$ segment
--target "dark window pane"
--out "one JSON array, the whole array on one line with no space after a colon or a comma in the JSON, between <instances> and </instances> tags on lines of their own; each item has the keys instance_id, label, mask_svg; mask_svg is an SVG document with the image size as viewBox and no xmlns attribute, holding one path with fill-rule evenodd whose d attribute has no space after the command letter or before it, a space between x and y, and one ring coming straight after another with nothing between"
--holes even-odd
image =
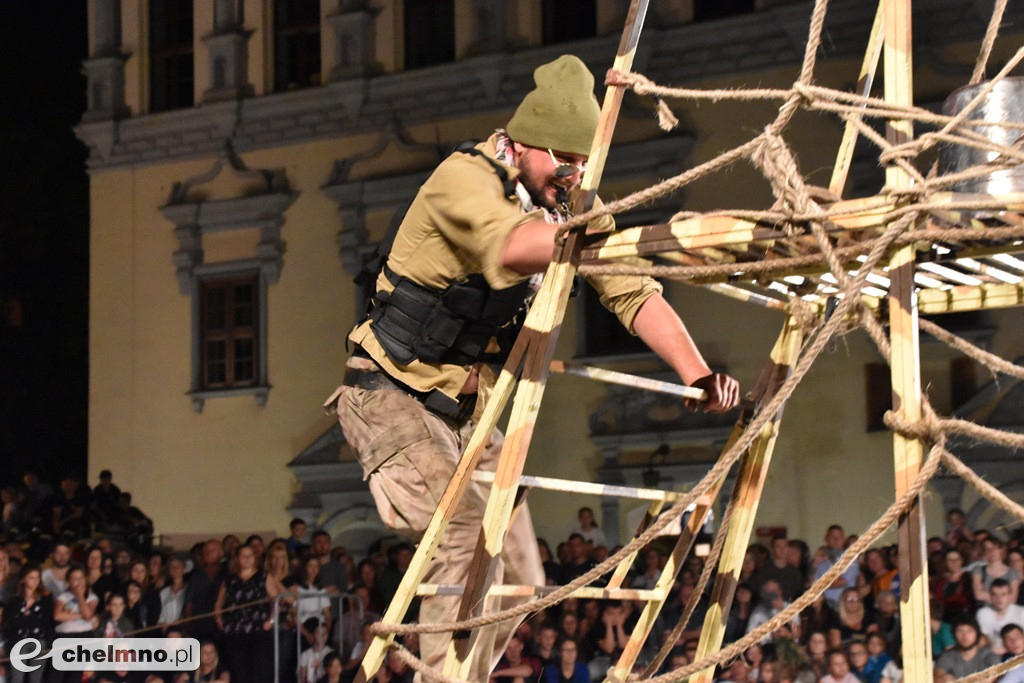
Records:
<instances>
[{"instance_id":1,"label":"dark window pane","mask_svg":"<svg viewBox=\"0 0 1024 683\"><path fill-rule=\"evenodd\" d=\"M208 342L206 346L206 381L208 385L224 384L227 380L227 343L222 340Z\"/></svg>"},{"instance_id":2,"label":"dark window pane","mask_svg":"<svg viewBox=\"0 0 1024 683\"><path fill-rule=\"evenodd\" d=\"M255 312L254 307L255 303L254 286L249 284L235 286L234 326L252 326L255 320Z\"/></svg>"},{"instance_id":3,"label":"dark window pane","mask_svg":"<svg viewBox=\"0 0 1024 683\"><path fill-rule=\"evenodd\" d=\"M249 386L260 381L258 331L260 326L258 292L258 275L253 274L244 276L203 281L201 285L202 317L201 343L203 351L201 376L204 388L229 388L235 386Z\"/></svg>"},{"instance_id":4,"label":"dark window pane","mask_svg":"<svg viewBox=\"0 0 1024 683\"><path fill-rule=\"evenodd\" d=\"M150 110L156 112L193 106L194 100L193 0L152 0L150 6Z\"/></svg>"},{"instance_id":5,"label":"dark window pane","mask_svg":"<svg viewBox=\"0 0 1024 683\"><path fill-rule=\"evenodd\" d=\"M412 69L450 62L455 60L454 0L404 0L405 31L405 69Z\"/></svg>"},{"instance_id":6,"label":"dark window pane","mask_svg":"<svg viewBox=\"0 0 1024 683\"><path fill-rule=\"evenodd\" d=\"M543 43L547 45L589 38L596 36L596 0L544 0L542 8L543 34Z\"/></svg>"},{"instance_id":7,"label":"dark window pane","mask_svg":"<svg viewBox=\"0 0 1024 683\"><path fill-rule=\"evenodd\" d=\"M227 290L223 287L214 287L204 291L205 322L205 328L209 330L219 330L224 328L227 324L226 315L226 306Z\"/></svg>"},{"instance_id":8,"label":"dark window pane","mask_svg":"<svg viewBox=\"0 0 1024 683\"><path fill-rule=\"evenodd\" d=\"M282 91L319 85L321 81L321 58L320 5L319 0L277 0L274 5L275 59L275 90Z\"/></svg>"},{"instance_id":9,"label":"dark window pane","mask_svg":"<svg viewBox=\"0 0 1024 683\"><path fill-rule=\"evenodd\" d=\"M235 383L251 382L255 376L255 358L254 353L255 347L252 339L236 339L234 345L234 377Z\"/></svg>"}]
</instances>

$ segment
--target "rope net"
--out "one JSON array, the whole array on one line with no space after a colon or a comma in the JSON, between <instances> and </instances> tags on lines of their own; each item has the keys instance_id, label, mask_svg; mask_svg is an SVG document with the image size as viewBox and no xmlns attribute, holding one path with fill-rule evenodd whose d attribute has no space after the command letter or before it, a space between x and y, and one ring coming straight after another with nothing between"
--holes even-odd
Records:
<instances>
[{"instance_id":1,"label":"rope net","mask_svg":"<svg viewBox=\"0 0 1024 683\"><path fill-rule=\"evenodd\" d=\"M1024 59L1022 46L957 114L951 116L816 85L813 77L828 5L827 0L815 0L800 77L787 89L706 90L663 86L638 73L608 72L606 82L656 99L661 126L669 130L676 120L666 100L680 99L692 102L779 101L778 115L753 138L675 176L571 219L561 230L581 229L594 219L643 206L743 160L760 170L776 198L770 209L678 213L671 218L675 231L649 226L599 237L584 251L580 273L642 273L697 284L724 282L748 284L783 302L791 319L806 328L806 340L790 374L772 396L757 406L740 437L693 488L646 530L583 576L549 594L513 608L447 623L374 624L374 634L447 633L467 630L541 611L569 597L578 588L591 584L658 537L668 525L727 474L765 426L774 420L805 374L837 335L863 328L887 361L892 353L879 313L887 291L872 295L881 278L888 284L885 267L895 248L915 244L933 257L982 246L991 254L1022 251L1024 193L1001 195L968 194L951 191L960 183L1020 167L1024 159L1024 122L983 120L975 115L982 102ZM913 482L801 597L746 636L680 669L651 678L667 654L666 647L636 680L669 683L732 660L813 603L859 556L915 504L928 482L944 467L1014 519L1024 520L1024 508L983 480L946 447L956 435L1013 449L1024 448L1024 437L957 419L939 417L923 396L921 421L910 421L890 410L884 422L893 431L926 444L930 452ZM800 110L830 114L877 149L880 165L901 169L912 181L909 187L886 186L874 197L842 201L842 179L826 190L807 184L784 131ZM1024 261L1003 261L1002 267L969 259L945 264L954 274L932 271L915 274L917 286L947 291L958 274L981 288L1004 285L1017 288L1013 305L1024 304L1021 284ZM921 320L919 329L982 364L995 376L1024 379L1024 369L976 346L929 321ZM989 161L943 176L914 164L939 145L956 145L988 153ZM982 82L1007 2L996 2L970 83ZM928 131L903 143L892 143L864 121L873 119L927 126ZM686 625L719 557L727 524L724 519L704 574L673 635ZM425 665L403 646L392 643L400 658L427 680L448 683L460 681ZM963 680L971 683L994 676L1024 661L1017 658ZM796 287L773 279L816 269L815 279ZM984 130L1009 130L1018 140L1010 145L994 142ZM679 252L674 264L657 264L640 257L668 251ZM680 233L696 237L709 230L719 242L689 243ZM835 177L845 178L850 159L838 162ZM746 238L728 240L740 221ZM824 315L826 298L832 302L829 315ZM621 256L629 263L608 263ZM730 227L715 231L721 220Z\"/></svg>"}]
</instances>

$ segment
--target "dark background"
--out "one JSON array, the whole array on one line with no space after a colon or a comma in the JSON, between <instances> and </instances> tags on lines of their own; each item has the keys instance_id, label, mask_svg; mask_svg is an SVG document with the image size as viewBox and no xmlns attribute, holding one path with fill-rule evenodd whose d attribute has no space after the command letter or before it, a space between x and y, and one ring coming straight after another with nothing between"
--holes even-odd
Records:
<instances>
[{"instance_id":1,"label":"dark background","mask_svg":"<svg viewBox=\"0 0 1024 683\"><path fill-rule=\"evenodd\" d=\"M86 85L81 63L87 55L87 3L50 0L1 0L0 5L0 277L0 485L16 484L27 467L35 468L43 478L54 483L71 470L85 475L87 439L88 333L88 181L85 169L87 152L72 131L84 112Z\"/></svg>"}]
</instances>

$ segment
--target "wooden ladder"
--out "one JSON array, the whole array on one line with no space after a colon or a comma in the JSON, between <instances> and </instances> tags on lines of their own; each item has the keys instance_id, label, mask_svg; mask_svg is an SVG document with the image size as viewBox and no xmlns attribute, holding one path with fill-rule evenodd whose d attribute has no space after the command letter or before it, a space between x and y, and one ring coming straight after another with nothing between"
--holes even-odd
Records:
<instances>
[{"instance_id":1,"label":"wooden ladder","mask_svg":"<svg viewBox=\"0 0 1024 683\"><path fill-rule=\"evenodd\" d=\"M501 554L504 536L525 487L540 487L579 493L620 496L651 501L637 534L650 527L667 504L678 501L682 494L651 489L602 485L522 475L549 372L574 372L613 382L624 379L621 374L600 370L583 371L552 360L582 246L582 229L569 232L556 250L522 330L499 377L458 466L380 623L387 625L400 625L416 595L461 595L459 621L480 614L488 596L535 597L545 595L556 588L518 585L492 585L495 565ZM666 600L677 575L724 483L724 475L695 500L689 517L654 588L647 591L622 587L635 559L635 552L617 567L605 587L580 587L574 597L641 600L647 603L609 679L626 680ZM491 483L478 546L463 585L423 584L422 579L463 494L473 480ZM778 429L777 416L757 437L743 458L732 502L746 512L734 516L730 526L731 550L723 555L720 568L742 557L739 540L748 538ZM608 85L576 208L578 214L593 207L623 95L621 86ZM613 68L621 72L630 72L647 8L648 0L632 0ZM803 337L789 319L762 380L764 398L777 386L780 368L791 367ZM490 436L515 389L515 396L504 445L494 474L475 471ZM451 642L443 673L465 680L474 654L475 633L457 633ZM356 680L361 683L371 679L383 663L394 638L391 633L374 636L363 659ZM692 389L637 377L632 384L659 391L697 398ZM725 446L727 451L742 434L750 413L746 409ZM732 590L725 590L719 608L727 612Z\"/></svg>"}]
</instances>

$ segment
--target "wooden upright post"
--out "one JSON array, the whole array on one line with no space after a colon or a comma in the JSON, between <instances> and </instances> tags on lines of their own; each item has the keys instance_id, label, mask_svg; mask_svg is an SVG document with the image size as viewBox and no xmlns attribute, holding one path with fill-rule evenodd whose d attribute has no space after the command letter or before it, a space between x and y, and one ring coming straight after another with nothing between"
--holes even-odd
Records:
<instances>
[{"instance_id":1,"label":"wooden upright post","mask_svg":"<svg viewBox=\"0 0 1024 683\"><path fill-rule=\"evenodd\" d=\"M923 508L920 499L899 521L898 532L902 638L904 659L904 675L907 683L926 683L931 680L932 666L928 584L925 563L925 538ZM891 281L889 293L892 386L894 411L904 419L913 422L920 420L922 412L920 377L917 297L914 288L915 247L910 245L897 250L890 262L889 276ZM913 104L911 0L885 0L885 17L884 76L886 101L900 107ZM894 434L895 492L897 497L902 495L917 476L922 465L924 453L922 441ZM913 139L912 124L907 120L893 120L886 126L889 143L900 144ZM912 181L907 172L891 164L886 170L887 183L891 188L909 187Z\"/></svg>"},{"instance_id":2,"label":"wooden upright post","mask_svg":"<svg viewBox=\"0 0 1024 683\"><path fill-rule=\"evenodd\" d=\"M764 425L741 460L738 478L734 487L731 506L733 510L722 551L710 604L702 628L695 660L703 659L719 650L723 641L727 619L751 534L766 475L778 434L782 411L781 406L778 413ZM771 360L762 373L754 392L758 405L762 406L768 402L791 371L798 358L804 336L803 330L792 317L788 317L771 354ZM690 678L690 683L710 683L714 672L712 667L700 671Z\"/></svg>"}]
</instances>

